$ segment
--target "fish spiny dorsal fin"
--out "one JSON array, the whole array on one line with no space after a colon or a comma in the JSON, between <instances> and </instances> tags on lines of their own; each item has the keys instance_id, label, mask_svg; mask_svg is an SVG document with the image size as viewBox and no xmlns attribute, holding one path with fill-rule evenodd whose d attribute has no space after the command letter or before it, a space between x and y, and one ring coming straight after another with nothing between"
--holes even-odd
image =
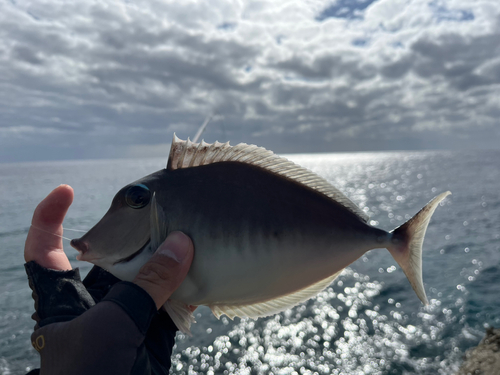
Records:
<instances>
[{"instance_id":1,"label":"fish spiny dorsal fin","mask_svg":"<svg viewBox=\"0 0 500 375\"><path fill-rule=\"evenodd\" d=\"M273 152L257 146L241 143L230 147L229 142L223 143L216 142L212 144L208 144L203 141L200 143L194 143L189 140L185 141L181 140L174 134L168 161L167 166L167 170L172 170L195 167L205 165L221 162L239 162L256 166L299 183L307 186L327 196L343 206L366 222L368 221L368 216L338 189L333 186L323 178L312 172L282 157L275 155Z\"/></svg>"}]
</instances>

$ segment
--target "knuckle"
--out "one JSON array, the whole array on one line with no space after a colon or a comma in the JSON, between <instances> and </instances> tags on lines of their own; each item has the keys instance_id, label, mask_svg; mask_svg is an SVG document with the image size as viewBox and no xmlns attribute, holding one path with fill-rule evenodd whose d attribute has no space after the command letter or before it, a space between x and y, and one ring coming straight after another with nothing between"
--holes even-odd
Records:
<instances>
[{"instance_id":1,"label":"knuckle","mask_svg":"<svg viewBox=\"0 0 500 375\"><path fill-rule=\"evenodd\" d=\"M166 267L162 265L154 262L147 263L141 268L137 277L142 280L150 282L154 284L161 284L165 283L170 282L172 277L170 273Z\"/></svg>"}]
</instances>

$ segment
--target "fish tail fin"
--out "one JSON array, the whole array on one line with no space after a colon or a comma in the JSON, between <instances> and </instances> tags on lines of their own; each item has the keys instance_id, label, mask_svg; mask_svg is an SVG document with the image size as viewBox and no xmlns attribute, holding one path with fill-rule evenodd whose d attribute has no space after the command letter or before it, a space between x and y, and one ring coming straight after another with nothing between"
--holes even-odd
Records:
<instances>
[{"instance_id":1,"label":"fish tail fin","mask_svg":"<svg viewBox=\"0 0 500 375\"><path fill-rule=\"evenodd\" d=\"M391 244L387 247L392 256L403 270L415 292L424 305L428 305L428 301L426 295L423 284L422 273L422 246L427 227L431 217L440 202L452 193L448 191L437 196L432 200L413 217L405 223L392 231Z\"/></svg>"},{"instance_id":2,"label":"fish tail fin","mask_svg":"<svg viewBox=\"0 0 500 375\"><path fill-rule=\"evenodd\" d=\"M192 323L196 323L193 313L189 307L189 306L184 303L177 301L169 299L163 306L163 307L169 315L176 326L181 332L191 337L192 335L190 329Z\"/></svg>"}]
</instances>

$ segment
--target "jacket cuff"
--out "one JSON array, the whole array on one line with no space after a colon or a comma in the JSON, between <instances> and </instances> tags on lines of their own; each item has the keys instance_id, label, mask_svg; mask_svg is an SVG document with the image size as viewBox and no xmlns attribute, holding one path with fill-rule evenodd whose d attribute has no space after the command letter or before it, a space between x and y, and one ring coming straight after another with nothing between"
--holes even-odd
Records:
<instances>
[{"instance_id":1,"label":"jacket cuff","mask_svg":"<svg viewBox=\"0 0 500 375\"><path fill-rule=\"evenodd\" d=\"M151 321L158 313L156 305L151 296L143 289L134 283L125 281L122 281L117 283L111 288L109 292L101 301L111 301L117 304L128 314L138 327L141 333L145 335L151 323Z\"/></svg>"},{"instance_id":2,"label":"jacket cuff","mask_svg":"<svg viewBox=\"0 0 500 375\"><path fill-rule=\"evenodd\" d=\"M32 295L35 302L35 313L33 317L39 327L58 321L63 321L70 320L86 311L95 304L93 299L82 284L78 267L77 269L65 271L61 271L44 268L34 261L30 261L24 265L28 276L29 285L32 290Z\"/></svg>"},{"instance_id":3,"label":"jacket cuff","mask_svg":"<svg viewBox=\"0 0 500 375\"><path fill-rule=\"evenodd\" d=\"M121 281L110 273L101 268L95 265L89 272L82 282L85 287L90 294L93 298L96 303L100 302L109 291L113 285Z\"/></svg>"}]
</instances>

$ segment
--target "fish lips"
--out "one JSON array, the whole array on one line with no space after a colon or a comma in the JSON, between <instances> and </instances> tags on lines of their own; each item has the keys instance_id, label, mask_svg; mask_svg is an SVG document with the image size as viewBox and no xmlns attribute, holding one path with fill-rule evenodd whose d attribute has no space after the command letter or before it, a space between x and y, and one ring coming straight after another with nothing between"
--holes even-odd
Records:
<instances>
[{"instance_id":1,"label":"fish lips","mask_svg":"<svg viewBox=\"0 0 500 375\"><path fill-rule=\"evenodd\" d=\"M69 244L79 252L77 256L77 260L90 262L93 263L97 260L101 259L103 257L92 257L89 253L89 246L87 242L82 238L78 238L76 239L72 239Z\"/></svg>"},{"instance_id":2,"label":"fish lips","mask_svg":"<svg viewBox=\"0 0 500 375\"><path fill-rule=\"evenodd\" d=\"M83 254L83 253L88 252L89 248L88 247L88 243L81 238L76 238L78 239L72 239L69 244L79 252Z\"/></svg>"}]
</instances>

